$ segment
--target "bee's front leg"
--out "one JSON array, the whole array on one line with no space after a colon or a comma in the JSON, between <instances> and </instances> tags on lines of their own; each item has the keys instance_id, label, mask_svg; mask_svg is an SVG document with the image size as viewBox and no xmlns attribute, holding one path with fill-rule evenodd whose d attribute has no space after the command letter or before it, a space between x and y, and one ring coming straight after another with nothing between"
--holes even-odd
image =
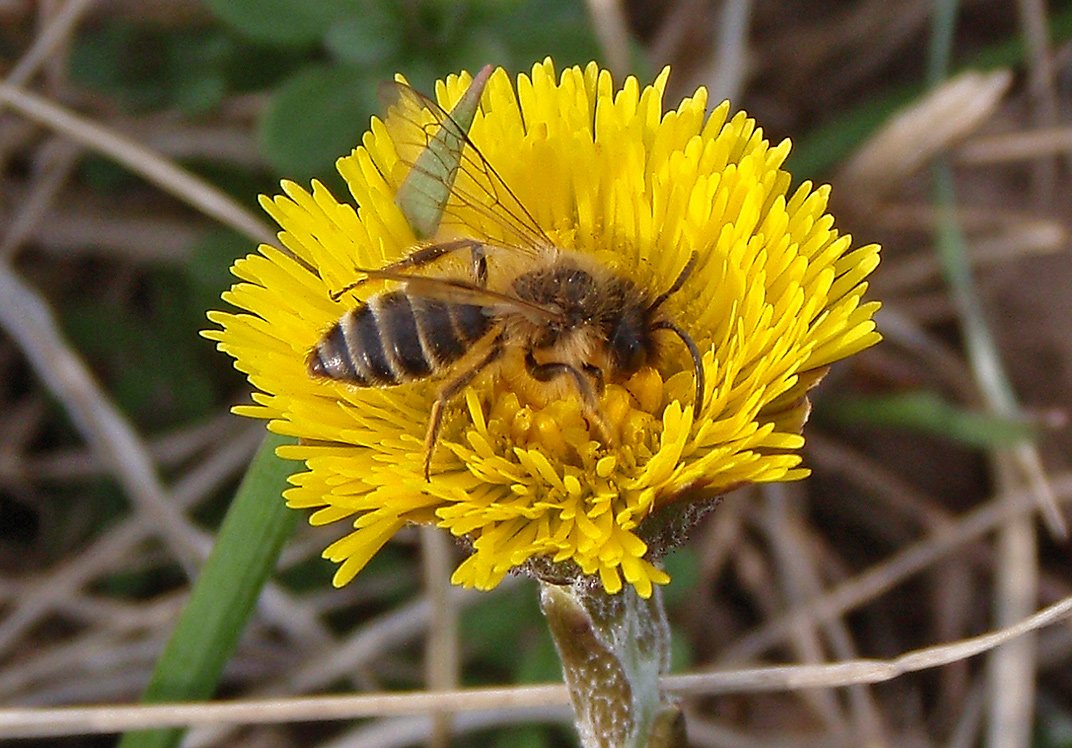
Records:
<instances>
[{"instance_id":1,"label":"bee's front leg","mask_svg":"<svg viewBox=\"0 0 1072 748\"><path fill-rule=\"evenodd\" d=\"M587 364L583 365L583 370L564 362L538 363L531 349L526 352L525 362L526 370L533 379L542 382L548 382L566 374L571 377L581 398L584 414L606 442L613 442L613 436L599 406L598 393L602 392L604 385L603 372L597 367ZM594 387L592 380L596 383Z\"/></svg>"}]
</instances>

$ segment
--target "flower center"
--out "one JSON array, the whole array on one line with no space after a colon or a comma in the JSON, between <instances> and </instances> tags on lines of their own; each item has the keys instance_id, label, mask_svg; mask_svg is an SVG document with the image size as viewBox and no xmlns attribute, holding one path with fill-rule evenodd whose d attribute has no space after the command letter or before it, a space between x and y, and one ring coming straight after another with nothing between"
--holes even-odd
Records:
<instances>
[{"instance_id":1,"label":"flower center","mask_svg":"<svg viewBox=\"0 0 1072 748\"><path fill-rule=\"evenodd\" d=\"M511 459L514 448L540 450L551 462L573 466L584 471L608 472L616 467L629 469L645 463L658 450L661 431L661 413L666 404L667 387L660 373L652 367L644 367L621 384L608 383L598 401L603 429L587 416L581 399L568 382L552 387L530 379L528 384L520 386L517 378L500 376L490 377L483 386L478 385L478 394L486 419L488 434L500 455Z\"/></svg>"}]
</instances>

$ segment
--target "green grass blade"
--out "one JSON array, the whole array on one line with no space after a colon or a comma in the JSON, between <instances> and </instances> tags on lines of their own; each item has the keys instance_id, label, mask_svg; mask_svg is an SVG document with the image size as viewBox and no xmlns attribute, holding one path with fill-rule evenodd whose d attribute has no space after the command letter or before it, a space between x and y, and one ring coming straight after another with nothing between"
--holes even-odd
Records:
<instances>
[{"instance_id":1,"label":"green grass blade","mask_svg":"<svg viewBox=\"0 0 1072 748\"><path fill-rule=\"evenodd\" d=\"M207 699L212 696L223 668L233 652L265 582L274 569L281 548L292 532L298 513L287 508L280 495L296 465L275 456L276 446L293 442L290 438L269 434L254 457L222 524L213 550L195 584L190 597L155 668L142 700L153 703ZM127 733L120 743L121 748L159 748L178 745L183 733L180 728Z\"/></svg>"},{"instance_id":2,"label":"green grass blade","mask_svg":"<svg viewBox=\"0 0 1072 748\"><path fill-rule=\"evenodd\" d=\"M1009 446L1034 437L1037 429L1024 420L964 408L948 402L935 393L922 391L875 397L843 398L829 403L824 415L838 422L849 424L865 424L903 429L928 434L966 446L986 449Z\"/></svg>"}]
</instances>

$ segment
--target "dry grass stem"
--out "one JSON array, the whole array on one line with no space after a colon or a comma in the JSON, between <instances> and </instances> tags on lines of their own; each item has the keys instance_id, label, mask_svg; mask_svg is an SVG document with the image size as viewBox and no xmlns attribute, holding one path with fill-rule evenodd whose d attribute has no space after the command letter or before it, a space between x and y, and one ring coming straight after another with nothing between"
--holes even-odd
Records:
<instances>
[{"instance_id":1,"label":"dry grass stem","mask_svg":"<svg viewBox=\"0 0 1072 748\"><path fill-rule=\"evenodd\" d=\"M105 256L145 265L172 265L189 261L192 247L204 232L197 222L185 219L148 216L133 210L117 210L111 215L102 215L100 206L84 203L76 196L65 196L63 210L54 209L46 213L23 239L32 241L38 250L63 258L82 256ZM0 229L5 227L6 222L0 222Z\"/></svg>"},{"instance_id":2,"label":"dry grass stem","mask_svg":"<svg viewBox=\"0 0 1072 748\"><path fill-rule=\"evenodd\" d=\"M792 500L795 490L782 485L764 487L765 509L763 526L768 529L775 557L779 566L779 576L785 587L785 600L791 605L802 604L821 592L822 583L809 539L805 535L803 519ZM829 691L803 691L802 698L815 700L817 706L830 723L832 739L845 740L850 733L863 737L869 745L887 745L876 706L866 687L852 686L849 691L854 724L850 725L841 711L836 695ZM852 659L856 654L848 628L840 618L820 623L800 621L794 628L794 646L801 662L813 664L827 661L823 639L836 659Z\"/></svg>"},{"instance_id":3,"label":"dry grass stem","mask_svg":"<svg viewBox=\"0 0 1072 748\"><path fill-rule=\"evenodd\" d=\"M421 527L420 532L424 585L432 615L428 618L425 651L425 667L427 688L431 691L443 691L456 689L460 682L460 667L458 610L450 593L451 586L450 577L453 566L453 542L435 527ZM446 713L438 713L432 716L434 725L428 748L448 748L451 742L451 716Z\"/></svg>"},{"instance_id":4,"label":"dry grass stem","mask_svg":"<svg viewBox=\"0 0 1072 748\"><path fill-rule=\"evenodd\" d=\"M1011 224L999 231L994 231L972 242L970 258L974 266L982 270L992 265L1015 262L1030 256L1054 254L1065 250L1068 240L1068 232L1060 223L1050 220L1027 220ZM927 248L910 257L902 258L875 282L885 295L902 295L917 287L932 285L938 282L941 276L940 266L931 249Z\"/></svg>"},{"instance_id":5,"label":"dry grass stem","mask_svg":"<svg viewBox=\"0 0 1072 748\"><path fill-rule=\"evenodd\" d=\"M6 301L0 308L0 324L19 344L41 379L64 406L71 419L103 461L109 466L135 506L159 532L185 566L191 578L210 547L208 537L192 527L168 495L144 446L127 421L101 391L85 365L67 345L56 326L50 310L40 296L22 282L6 264L0 264L0 294Z\"/></svg>"},{"instance_id":6,"label":"dry grass stem","mask_svg":"<svg viewBox=\"0 0 1072 748\"><path fill-rule=\"evenodd\" d=\"M990 654L988 677L989 694L987 716L989 745L1013 748L1026 748L1030 745L1035 702L1036 669L1038 665L1035 636L1029 634L1001 646ZM1007 625L1035 607L1038 596L1038 549L1033 518L1028 515L1009 519L1000 530L996 544L995 605L995 620L998 625ZM1010 489L1023 484L1012 453L995 450L993 456L998 486ZM1049 483L1042 473L1040 479L1048 491ZM1027 458L1038 453L1033 450L1025 450ZM1031 488L1037 496L1038 486ZM1013 503L1007 494L1005 501Z\"/></svg>"},{"instance_id":7,"label":"dry grass stem","mask_svg":"<svg viewBox=\"0 0 1072 748\"><path fill-rule=\"evenodd\" d=\"M423 715L443 711L458 712L567 704L566 688L558 684L520 687L475 689L435 693L369 694L231 702L122 706L74 707L0 710L0 735L11 737L39 737L110 732L166 727L238 723L304 722L399 715ZM983 653L1025 634L1059 622L1072 615L1072 598L1066 598L1011 626L987 634L949 644L913 651L889 660L855 660L829 664L782 666L664 677L663 684L668 691L684 696L827 688L888 681L903 674L936 667Z\"/></svg>"},{"instance_id":8,"label":"dry grass stem","mask_svg":"<svg viewBox=\"0 0 1072 748\"><path fill-rule=\"evenodd\" d=\"M1072 127L1055 127L1054 128L975 136L956 149L953 156L958 164L978 166L1051 158L1055 156L1068 156L1072 151Z\"/></svg>"},{"instance_id":9,"label":"dry grass stem","mask_svg":"<svg viewBox=\"0 0 1072 748\"><path fill-rule=\"evenodd\" d=\"M1017 4L1026 45L1033 124L1039 128L1050 128L1056 126L1059 116L1059 105L1056 87L1057 77L1050 43L1046 3L1042 0L1018 0ZM1033 165L1032 174L1034 198L1046 205L1052 204L1057 175L1056 164L1053 159L1043 159Z\"/></svg>"},{"instance_id":10,"label":"dry grass stem","mask_svg":"<svg viewBox=\"0 0 1072 748\"><path fill-rule=\"evenodd\" d=\"M630 68L631 58L631 36L622 0L587 0L586 4L593 27L606 60L607 67L619 77L623 77Z\"/></svg>"},{"instance_id":11,"label":"dry grass stem","mask_svg":"<svg viewBox=\"0 0 1072 748\"><path fill-rule=\"evenodd\" d=\"M1014 517L1031 513L1034 507L1034 497L1030 491L1020 490L1003 497L998 497L960 518L953 526L930 533L929 537L905 548L885 561L833 588L804 605L772 619L727 648L719 659L724 664L754 659L783 641L797 621L820 621L831 620L865 603L968 543L1000 527ZM1072 474L1061 474L1052 477L1053 486L1061 504L1072 500Z\"/></svg>"},{"instance_id":12,"label":"dry grass stem","mask_svg":"<svg viewBox=\"0 0 1072 748\"><path fill-rule=\"evenodd\" d=\"M753 6L752 0L724 0L715 24L716 38L711 61L692 74L686 89L702 85L707 87L711 102L726 100L737 101L750 71L749 36Z\"/></svg>"},{"instance_id":13,"label":"dry grass stem","mask_svg":"<svg viewBox=\"0 0 1072 748\"><path fill-rule=\"evenodd\" d=\"M6 104L23 115L70 138L88 148L107 156L196 209L258 242L271 242L275 237L265 223L237 203L220 190L141 145L42 98L7 84L0 84L0 104Z\"/></svg>"},{"instance_id":14,"label":"dry grass stem","mask_svg":"<svg viewBox=\"0 0 1072 748\"><path fill-rule=\"evenodd\" d=\"M64 186L78 162L81 152L79 147L67 141L57 140L39 150L44 156L27 194L24 200L19 201L19 208L7 224L0 246L0 262L8 261L42 221L43 216L49 211L58 193Z\"/></svg>"},{"instance_id":15,"label":"dry grass stem","mask_svg":"<svg viewBox=\"0 0 1072 748\"><path fill-rule=\"evenodd\" d=\"M333 681L358 671L382 653L410 641L425 632L433 612L431 604L427 598L417 598L386 614L364 623L353 635L337 643L332 650L305 663L287 677L290 687L300 692L321 688ZM451 605L462 606L475 603L481 597L476 593L451 587L450 591Z\"/></svg>"},{"instance_id":16,"label":"dry grass stem","mask_svg":"<svg viewBox=\"0 0 1072 748\"><path fill-rule=\"evenodd\" d=\"M944 152L976 130L993 115L1012 82L1011 72L1002 70L990 73L965 72L950 80L894 117L862 146L838 174L837 183L860 209L868 208L937 155Z\"/></svg>"},{"instance_id":17,"label":"dry grass stem","mask_svg":"<svg viewBox=\"0 0 1072 748\"><path fill-rule=\"evenodd\" d=\"M33 43L9 72L5 80L9 86L24 86L42 66L55 58L54 54L58 48L66 43L80 19L93 5L96 0L68 0L49 20L37 35ZM4 104L0 103L0 111Z\"/></svg>"},{"instance_id":18,"label":"dry grass stem","mask_svg":"<svg viewBox=\"0 0 1072 748\"><path fill-rule=\"evenodd\" d=\"M334 739L320 745L320 748L399 748L424 743L432 732L434 725L430 717L406 717L376 721L371 724L358 727ZM572 713L564 704L542 707L523 707L469 712L456 715L453 724L455 734L462 735L494 727L508 727L527 723L558 724L568 729L572 724Z\"/></svg>"}]
</instances>

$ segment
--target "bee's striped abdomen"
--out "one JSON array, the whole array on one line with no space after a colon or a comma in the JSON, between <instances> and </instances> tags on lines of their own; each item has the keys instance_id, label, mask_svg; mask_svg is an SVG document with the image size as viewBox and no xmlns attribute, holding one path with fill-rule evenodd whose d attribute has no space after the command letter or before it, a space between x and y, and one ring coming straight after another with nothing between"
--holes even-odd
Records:
<instances>
[{"instance_id":1,"label":"bee's striped abdomen","mask_svg":"<svg viewBox=\"0 0 1072 748\"><path fill-rule=\"evenodd\" d=\"M463 356L473 344L485 336L491 328L492 320L481 307L467 304L457 304L428 299L420 299L413 302L416 308L423 342L435 365L442 367L451 364Z\"/></svg>"},{"instance_id":2,"label":"bee's striped abdomen","mask_svg":"<svg viewBox=\"0 0 1072 748\"><path fill-rule=\"evenodd\" d=\"M462 357L471 346L490 330L491 320L481 307L410 296L401 290L375 295L363 305L346 313L323 337L309 355L308 367L311 374L365 386L389 386L427 377Z\"/></svg>"}]
</instances>

